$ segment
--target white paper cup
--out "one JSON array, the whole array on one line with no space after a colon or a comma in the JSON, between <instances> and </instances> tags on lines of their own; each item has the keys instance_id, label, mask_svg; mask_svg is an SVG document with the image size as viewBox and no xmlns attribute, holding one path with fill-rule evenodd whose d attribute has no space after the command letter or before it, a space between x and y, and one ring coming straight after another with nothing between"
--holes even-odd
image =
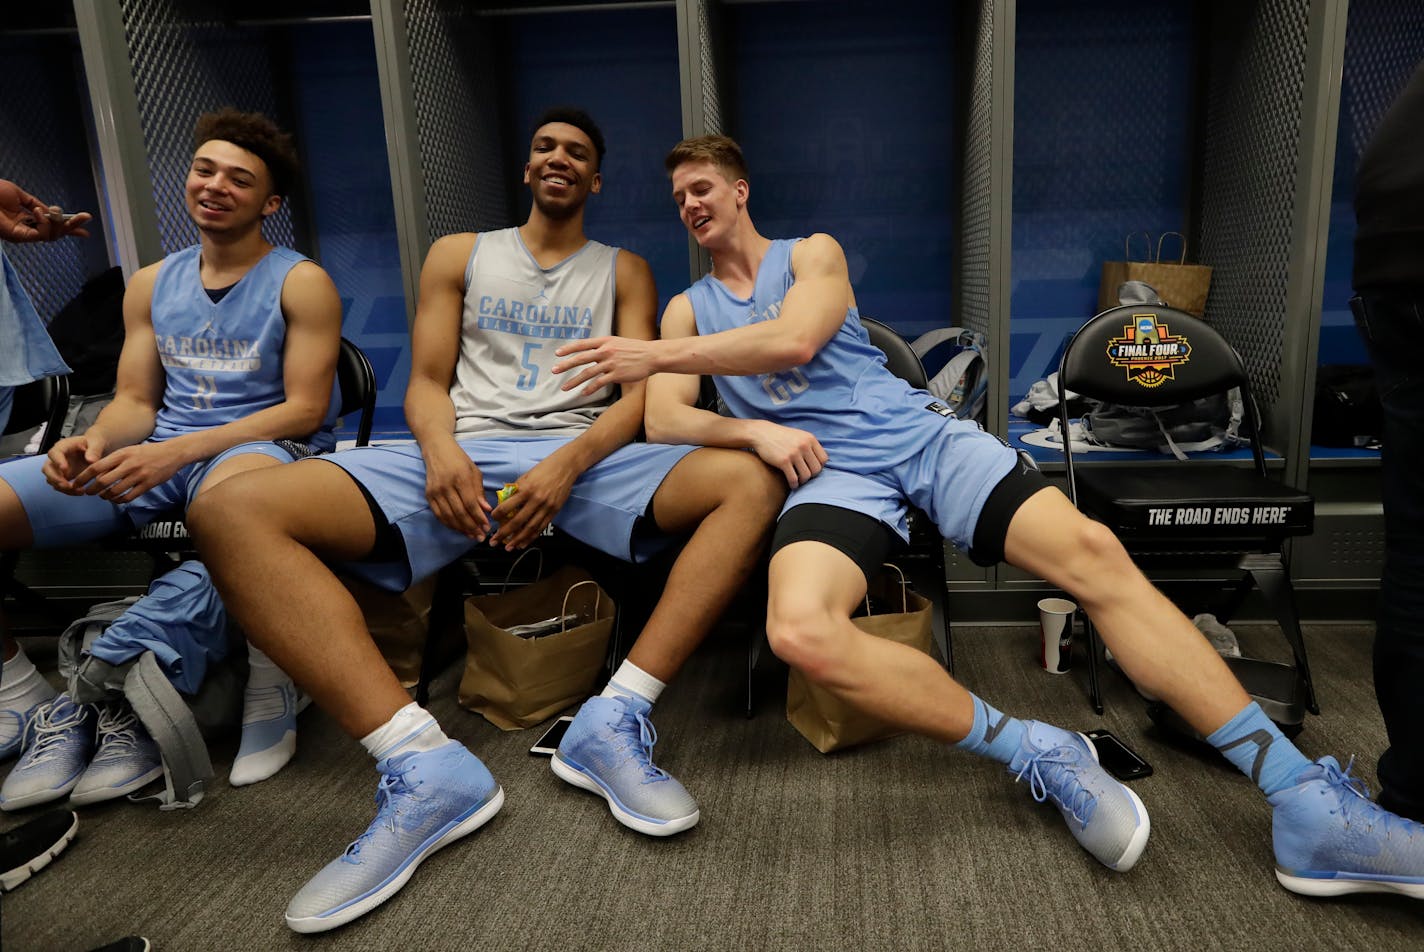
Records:
<instances>
[{"instance_id":1,"label":"white paper cup","mask_svg":"<svg viewBox=\"0 0 1424 952\"><path fill-rule=\"evenodd\" d=\"M1076 603L1062 598L1045 598L1038 602L1041 633L1040 665L1048 672L1057 674L1067 672L1071 666L1071 654L1074 614L1077 610Z\"/></svg>"}]
</instances>

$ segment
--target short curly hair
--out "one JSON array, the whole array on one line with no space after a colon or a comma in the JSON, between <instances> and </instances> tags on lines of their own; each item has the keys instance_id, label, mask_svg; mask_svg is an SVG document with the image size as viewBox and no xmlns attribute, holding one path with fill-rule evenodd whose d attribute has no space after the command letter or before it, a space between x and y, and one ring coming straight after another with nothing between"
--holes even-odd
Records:
<instances>
[{"instance_id":1,"label":"short curly hair","mask_svg":"<svg viewBox=\"0 0 1424 952\"><path fill-rule=\"evenodd\" d=\"M551 107L543 112L534 123L530 131L531 138L544 125L557 122L573 126L586 134L594 147L597 161L596 165L600 169L605 153L605 141L601 130L588 113L582 109L572 106L563 105Z\"/></svg>"},{"instance_id":2,"label":"short curly hair","mask_svg":"<svg viewBox=\"0 0 1424 952\"><path fill-rule=\"evenodd\" d=\"M273 194L286 198L299 176L300 164L292 137L268 117L258 112L244 112L232 107L225 107L218 110L200 115L194 127L194 149L201 147L204 143L215 140L230 142L262 158L273 182Z\"/></svg>"}]
</instances>

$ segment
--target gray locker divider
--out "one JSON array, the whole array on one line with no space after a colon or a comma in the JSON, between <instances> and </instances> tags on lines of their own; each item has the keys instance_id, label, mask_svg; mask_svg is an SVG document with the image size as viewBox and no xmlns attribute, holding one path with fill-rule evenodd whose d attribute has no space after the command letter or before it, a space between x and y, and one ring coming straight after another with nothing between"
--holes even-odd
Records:
<instances>
[{"instance_id":1,"label":"gray locker divider","mask_svg":"<svg viewBox=\"0 0 1424 952\"><path fill-rule=\"evenodd\" d=\"M1285 479L1296 487L1308 485L1314 402L1313 397L1318 361L1326 266L1347 21L1348 0L1318 0L1312 6L1307 51L1303 111L1303 121L1298 213L1292 233L1296 246L1291 259L1301 262L1299 269L1293 268L1288 314L1301 314L1305 321L1291 330L1300 361L1295 394L1290 395L1298 407Z\"/></svg>"},{"instance_id":2,"label":"gray locker divider","mask_svg":"<svg viewBox=\"0 0 1424 952\"><path fill-rule=\"evenodd\" d=\"M509 194L502 163L503 151L497 97L496 57L490 29L480 29L481 12L453 0L371 0L402 267L405 278L408 317L413 320L420 268L431 243L444 234L504 227L510 219Z\"/></svg>"},{"instance_id":3,"label":"gray locker divider","mask_svg":"<svg viewBox=\"0 0 1424 952\"><path fill-rule=\"evenodd\" d=\"M983 0L968 11L973 20L965 24L965 86L961 100L961 191L953 291L955 323L983 333L990 342L990 379L987 429L1002 436L1007 432L1008 349L1010 309L1011 263L1014 42L1016 9L1012 0Z\"/></svg>"},{"instance_id":4,"label":"gray locker divider","mask_svg":"<svg viewBox=\"0 0 1424 952\"><path fill-rule=\"evenodd\" d=\"M1313 345L1307 342L1309 328L1318 329L1322 247L1320 203L1328 196L1330 155L1321 154L1326 131L1335 121L1329 113L1331 75L1338 77L1342 1L1261 0L1252 4L1212 6L1208 38L1210 57L1200 176L1200 259L1215 266L1206 316L1242 352L1263 412L1268 439L1286 460L1288 480L1299 485L1308 452L1298 425Z\"/></svg>"},{"instance_id":5,"label":"gray locker divider","mask_svg":"<svg viewBox=\"0 0 1424 952\"><path fill-rule=\"evenodd\" d=\"M720 61L721 37L717 8L712 0L676 0L676 5L683 129L684 137L724 133L722 76L725 70ZM688 235L690 283L694 283L711 270L710 256Z\"/></svg>"},{"instance_id":6,"label":"gray locker divider","mask_svg":"<svg viewBox=\"0 0 1424 952\"><path fill-rule=\"evenodd\" d=\"M143 265L159 260L163 255L140 119L133 72L130 65L121 7L110 0L73 0L108 198L117 255L127 281Z\"/></svg>"}]
</instances>

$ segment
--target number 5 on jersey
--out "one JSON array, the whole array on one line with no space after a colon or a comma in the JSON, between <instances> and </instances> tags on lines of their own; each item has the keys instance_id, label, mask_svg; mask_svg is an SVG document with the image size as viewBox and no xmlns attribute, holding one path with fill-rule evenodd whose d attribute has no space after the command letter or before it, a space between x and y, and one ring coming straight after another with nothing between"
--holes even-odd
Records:
<instances>
[{"instance_id":1,"label":"number 5 on jersey","mask_svg":"<svg viewBox=\"0 0 1424 952\"><path fill-rule=\"evenodd\" d=\"M534 389L539 373L539 366L531 361L535 353L543 347L543 343L525 343L520 365L528 373L521 373L516 382L516 387L523 391L530 391Z\"/></svg>"}]
</instances>

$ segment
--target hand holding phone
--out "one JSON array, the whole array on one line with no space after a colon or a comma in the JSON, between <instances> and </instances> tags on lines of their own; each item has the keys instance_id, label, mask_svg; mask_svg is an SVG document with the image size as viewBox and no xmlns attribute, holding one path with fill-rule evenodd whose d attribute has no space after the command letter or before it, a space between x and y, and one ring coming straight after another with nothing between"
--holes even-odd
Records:
<instances>
[{"instance_id":1,"label":"hand holding phone","mask_svg":"<svg viewBox=\"0 0 1424 952\"><path fill-rule=\"evenodd\" d=\"M1126 782L1149 776L1154 772L1151 765L1109 731L1102 730L1085 731L1085 736L1091 741L1098 754L1099 762L1107 771L1120 781Z\"/></svg>"}]
</instances>

